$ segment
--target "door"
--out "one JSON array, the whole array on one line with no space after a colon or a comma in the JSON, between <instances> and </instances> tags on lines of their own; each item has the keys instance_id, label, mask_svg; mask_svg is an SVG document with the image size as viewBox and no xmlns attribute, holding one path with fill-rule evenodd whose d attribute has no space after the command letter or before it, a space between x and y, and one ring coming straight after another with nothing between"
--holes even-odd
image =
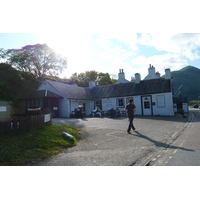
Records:
<instances>
[{"instance_id":1,"label":"door","mask_svg":"<svg viewBox=\"0 0 200 200\"><path fill-rule=\"evenodd\" d=\"M90 115L92 110L91 107L91 103L86 103L85 106L85 115L88 116Z\"/></svg>"},{"instance_id":2,"label":"door","mask_svg":"<svg viewBox=\"0 0 200 200\"><path fill-rule=\"evenodd\" d=\"M143 115L152 115L152 109L151 100L151 96L143 96L142 99L142 105Z\"/></svg>"}]
</instances>

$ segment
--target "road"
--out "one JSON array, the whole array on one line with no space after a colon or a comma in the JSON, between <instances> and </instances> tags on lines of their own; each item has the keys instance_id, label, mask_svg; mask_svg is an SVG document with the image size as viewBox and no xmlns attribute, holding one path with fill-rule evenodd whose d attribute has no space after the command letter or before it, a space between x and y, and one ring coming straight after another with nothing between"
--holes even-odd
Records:
<instances>
[{"instance_id":1,"label":"road","mask_svg":"<svg viewBox=\"0 0 200 200\"><path fill-rule=\"evenodd\" d=\"M176 140L174 141L173 145L177 147L178 148L170 148L170 147L164 150L161 154L157 155L149 165L158 166L200 166L200 110L198 109L193 109L189 111L192 115L192 120Z\"/></svg>"},{"instance_id":2,"label":"road","mask_svg":"<svg viewBox=\"0 0 200 200\"><path fill-rule=\"evenodd\" d=\"M191 118L190 112L184 119L181 115L176 115L175 117L153 116L136 116L134 120L134 124L136 128L136 132L132 132L132 134L127 134L128 118L87 118L83 119L63 118L54 118L52 123L61 124L65 124L81 128L81 138L77 146L67 149L63 152L50 158L34 164L32 165L41 166L135 166L146 165L156 153L167 148L182 131L183 127L187 126L188 122ZM178 149L177 145L171 145L169 149Z\"/></svg>"}]
</instances>

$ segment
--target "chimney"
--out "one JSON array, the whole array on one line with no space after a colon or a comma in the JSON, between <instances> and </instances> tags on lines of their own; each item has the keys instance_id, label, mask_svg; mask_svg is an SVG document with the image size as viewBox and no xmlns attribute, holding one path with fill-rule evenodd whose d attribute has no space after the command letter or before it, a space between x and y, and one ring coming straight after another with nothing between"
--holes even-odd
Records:
<instances>
[{"instance_id":1,"label":"chimney","mask_svg":"<svg viewBox=\"0 0 200 200\"><path fill-rule=\"evenodd\" d=\"M135 82L135 78L133 77L131 77L131 82Z\"/></svg>"},{"instance_id":2,"label":"chimney","mask_svg":"<svg viewBox=\"0 0 200 200\"><path fill-rule=\"evenodd\" d=\"M125 72L124 74L123 69L121 69L119 70L118 79L122 80L120 79L125 79Z\"/></svg>"},{"instance_id":3,"label":"chimney","mask_svg":"<svg viewBox=\"0 0 200 200\"><path fill-rule=\"evenodd\" d=\"M135 83L138 84L140 83L141 79L141 77L139 73L136 73L135 76Z\"/></svg>"},{"instance_id":4,"label":"chimney","mask_svg":"<svg viewBox=\"0 0 200 200\"><path fill-rule=\"evenodd\" d=\"M119 69L118 78L117 82L114 84L125 83L129 82L129 81L125 79L125 74L123 70L124 69Z\"/></svg>"},{"instance_id":5,"label":"chimney","mask_svg":"<svg viewBox=\"0 0 200 200\"><path fill-rule=\"evenodd\" d=\"M171 73L169 68L165 69L165 79L171 79Z\"/></svg>"},{"instance_id":6,"label":"chimney","mask_svg":"<svg viewBox=\"0 0 200 200\"><path fill-rule=\"evenodd\" d=\"M89 81L89 88L91 89L96 86L96 85L95 81Z\"/></svg>"},{"instance_id":7,"label":"chimney","mask_svg":"<svg viewBox=\"0 0 200 200\"><path fill-rule=\"evenodd\" d=\"M149 69L148 69L150 77L151 76L155 76L155 67L154 69L153 65L149 64Z\"/></svg>"},{"instance_id":8,"label":"chimney","mask_svg":"<svg viewBox=\"0 0 200 200\"><path fill-rule=\"evenodd\" d=\"M156 72L156 74L159 78L160 77L160 73L158 72Z\"/></svg>"}]
</instances>

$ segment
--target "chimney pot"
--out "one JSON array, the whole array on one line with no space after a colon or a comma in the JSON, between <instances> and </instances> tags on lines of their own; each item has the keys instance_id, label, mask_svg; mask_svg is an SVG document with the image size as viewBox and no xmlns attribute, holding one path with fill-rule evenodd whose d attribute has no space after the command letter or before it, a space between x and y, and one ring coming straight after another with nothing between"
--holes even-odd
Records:
<instances>
[{"instance_id":1,"label":"chimney pot","mask_svg":"<svg viewBox=\"0 0 200 200\"><path fill-rule=\"evenodd\" d=\"M149 68L151 68L151 64L149 64Z\"/></svg>"}]
</instances>

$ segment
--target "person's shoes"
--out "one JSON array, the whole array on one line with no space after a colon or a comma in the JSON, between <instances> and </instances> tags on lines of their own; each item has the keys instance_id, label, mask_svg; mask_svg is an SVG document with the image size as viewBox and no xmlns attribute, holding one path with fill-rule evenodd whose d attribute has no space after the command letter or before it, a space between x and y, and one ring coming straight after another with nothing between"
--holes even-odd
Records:
<instances>
[{"instance_id":1,"label":"person's shoes","mask_svg":"<svg viewBox=\"0 0 200 200\"><path fill-rule=\"evenodd\" d=\"M135 129L137 128L133 128L133 131L137 130Z\"/></svg>"},{"instance_id":2,"label":"person's shoes","mask_svg":"<svg viewBox=\"0 0 200 200\"><path fill-rule=\"evenodd\" d=\"M131 132L129 131L126 132L129 134L131 134Z\"/></svg>"}]
</instances>

